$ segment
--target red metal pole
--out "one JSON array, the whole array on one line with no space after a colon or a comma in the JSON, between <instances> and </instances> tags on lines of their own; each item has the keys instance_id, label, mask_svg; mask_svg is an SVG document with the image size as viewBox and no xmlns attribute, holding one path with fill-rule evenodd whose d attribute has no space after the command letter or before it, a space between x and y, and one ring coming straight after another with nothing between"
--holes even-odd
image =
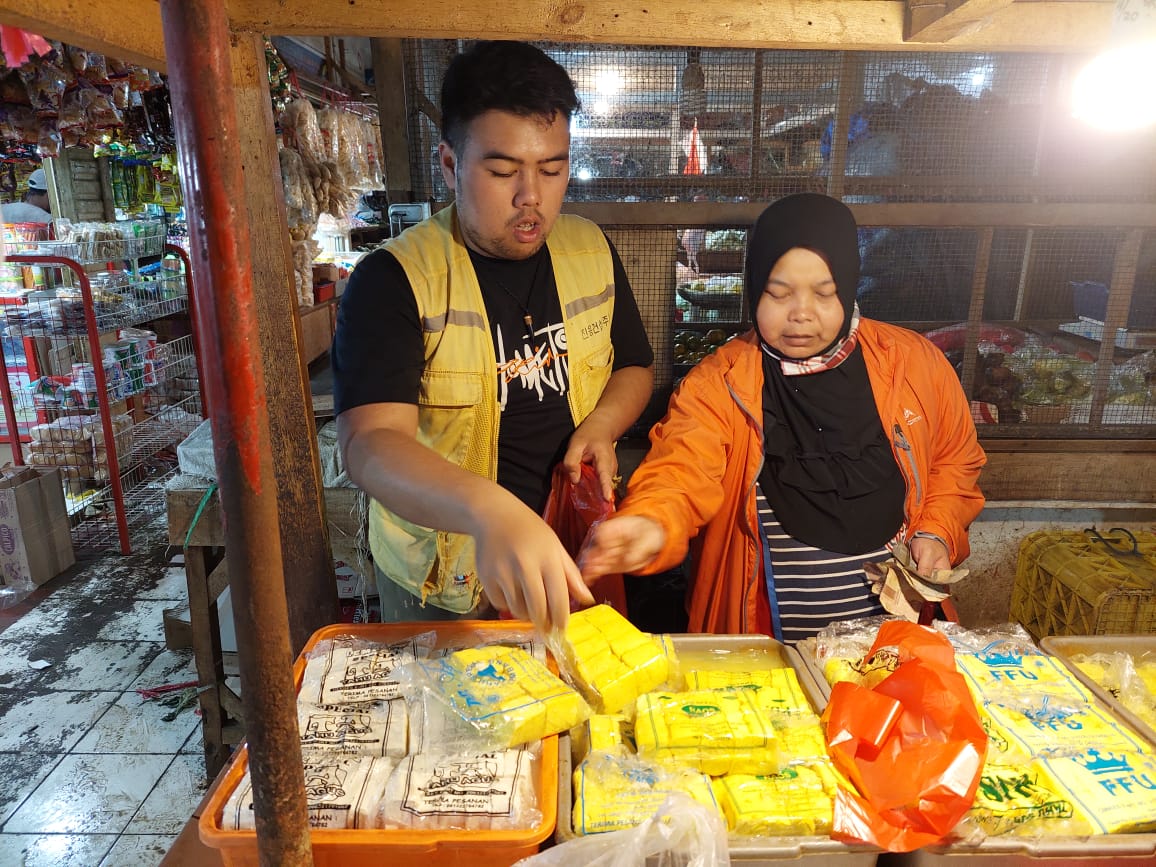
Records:
<instances>
[{"instance_id":1,"label":"red metal pole","mask_svg":"<svg viewBox=\"0 0 1156 867\"><path fill-rule=\"evenodd\" d=\"M184 199L188 210L199 349L206 362L206 385L225 528L227 565L232 589L255 808L259 862L264 867L312 865L295 697L278 518L277 483L274 473L265 374L258 337L257 306L250 260L250 242L230 59L230 38L224 0L161 0L162 23Z\"/></svg>"}]
</instances>

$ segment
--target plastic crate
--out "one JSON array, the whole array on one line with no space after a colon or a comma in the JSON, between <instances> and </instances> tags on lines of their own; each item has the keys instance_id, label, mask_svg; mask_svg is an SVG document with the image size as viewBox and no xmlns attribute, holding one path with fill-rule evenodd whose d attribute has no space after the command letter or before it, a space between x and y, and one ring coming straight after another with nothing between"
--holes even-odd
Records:
<instances>
[{"instance_id":1,"label":"plastic crate","mask_svg":"<svg viewBox=\"0 0 1156 867\"><path fill-rule=\"evenodd\" d=\"M846 844L821 836L777 837L747 837L731 835L729 839L730 863L751 867L777 865L781 862L799 860L838 867L871 867L875 864L880 850L873 846ZM769 637L760 635L738 636L739 635L671 635L675 649L680 655L722 649L735 652L754 651L777 653L784 663L795 671L801 687L810 701L816 713L821 713L826 701L795 650ZM574 838L572 814L572 764L569 735L563 735L560 739L558 752L559 774L556 841L561 843Z\"/></svg>"},{"instance_id":2,"label":"plastic crate","mask_svg":"<svg viewBox=\"0 0 1156 867\"><path fill-rule=\"evenodd\" d=\"M1118 529L1108 531L1041 530L1026 536L1020 545L1010 607L1011 618L1019 622L1037 639L1050 635L1156 634L1156 533L1128 534Z\"/></svg>"},{"instance_id":3,"label":"plastic crate","mask_svg":"<svg viewBox=\"0 0 1156 867\"><path fill-rule=\"evenodd\" d=\"M504 867L538 851L540 844L553 833L556 821L559 737L543 738L535 785L542 820L532 829L515 831L354 829L315 829L310 832L315 867L367 867L402 862L419 863L424 867L459 865L471 867ZM524 630L527 639L534 635L532 624L512 621L454 621L444 622L380 624L331 624L313 633L294 665L295 684L300 688L307 655L321 641L345 634L388 644L423 632L436 631L438 646L450 645L456 637L472 633L506 634ZM212 794L198 823L201 842L219 851L224 867L258 867L257 834L251 830L227 830L221 826L223 808L247 771L247 746L241 748L228 765L221 783Z\"/></svg>"}]
</instances>

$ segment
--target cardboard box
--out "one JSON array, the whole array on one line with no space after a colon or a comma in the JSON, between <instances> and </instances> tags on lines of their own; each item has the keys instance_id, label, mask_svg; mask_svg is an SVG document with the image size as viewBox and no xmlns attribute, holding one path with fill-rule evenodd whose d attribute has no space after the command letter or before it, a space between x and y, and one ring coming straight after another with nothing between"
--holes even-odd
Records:
<instances>
[{"instance_id":1,"label":"cardboard box","mask_svg":"<svg viewBox=\"0 0 1156 867\"><path fill-rule=\"evenodd\" d=\"M0 573L6 586L27 589L29 584L39 586L62 572L75 562L60 472L57 468L6 467L0 475Z\"/></svg>"}]
</instances>

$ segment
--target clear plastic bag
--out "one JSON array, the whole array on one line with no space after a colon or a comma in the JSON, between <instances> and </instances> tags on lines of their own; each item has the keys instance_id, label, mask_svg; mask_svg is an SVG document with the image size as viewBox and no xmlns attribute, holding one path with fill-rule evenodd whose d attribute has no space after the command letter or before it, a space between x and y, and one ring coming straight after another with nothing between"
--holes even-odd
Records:
<instances>
[{"instance_id":1,"label":"clear plastic bag","mask_svg":"<svg viewBox=\"0 0 1156 867\"><path fill-rule=\"evenodd\" d=\"M518 867L567 867L578 864L588 867L723 867L730 864L726 826L717 812L698 803L687 795L676 793L666 799L655 814L633 828L576 838L517 862Z\"/></svg>"}]
</instances>

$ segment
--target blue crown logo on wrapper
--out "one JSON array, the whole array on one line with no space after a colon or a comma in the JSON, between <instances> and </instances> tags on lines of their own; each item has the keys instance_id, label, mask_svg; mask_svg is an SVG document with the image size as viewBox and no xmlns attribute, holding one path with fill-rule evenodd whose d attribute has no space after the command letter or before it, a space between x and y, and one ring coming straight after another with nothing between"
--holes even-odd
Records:
<instances>
[{"instance_id":1,"label":"blue crown logo on wrapper","mask_svg":"<svg viewBox=\"0 0 1156 867\"><path fill-rule=\"evenodd\" d=\"M1097 748L1091 748L1087 752L1073 757L1076 762L1095 775L1130 773L1133 769L1126 757L1110 753L1101 754Z\"/></svg>"}]
</instances>

